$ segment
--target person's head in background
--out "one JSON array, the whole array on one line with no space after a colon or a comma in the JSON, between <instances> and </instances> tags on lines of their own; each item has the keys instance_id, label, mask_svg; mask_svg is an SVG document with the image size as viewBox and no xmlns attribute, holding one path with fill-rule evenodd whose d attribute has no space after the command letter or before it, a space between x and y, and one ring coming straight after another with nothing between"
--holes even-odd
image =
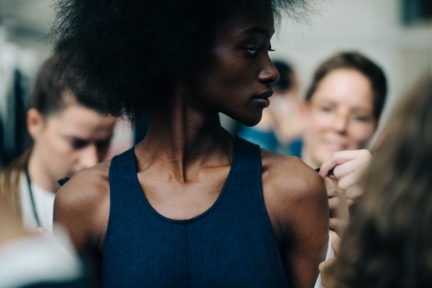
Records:
<instances>
[{"instance_id":1,"label":"person's head in background","mask_svg":"<svg viewBox=\"0 0 432 288\"><path fill-rule=\"evenodd\" d=\"M311 84L307 92L302 108L302 116L304 124L304 143L302 151L302 159L313 168L319 167L333 152L344 150L352 150L365 148L376 130L384 105L387 92L387 82L383 70L375 63L360 53L352 52L346 52L337 54L321 64L315 73Z\"/></svg>"},{"instance_id":2,"label":"person's head in background","mask_svg":"<svg viewBox=\"0 0 432 288\"><path fill-rule=\"evenodd\" d=\"M241 126L238 132L239 136L258 145L265 149L283 154L289 154L299 156L300 152L296 151L293 153L291 145L293 139L300 139L302 130L299 118L299 104L297 78L291 65L284 61L274 59L273 63L280 76L278 81L270 85L273 91L273 95L269 98L270 106L262 111L262 117L259 123L253 127Z\"/></svg>"},{"instance_id":3,"label":"person's head in background","mask_svg":"<svg viewBox=\"0 0 432 288\"><path fill-rule=\"evenodd\" d=\"M297 81L296 76L292 67L287 62L278 60L273 60L273 64L278 71L280 76L278 81L272 84L271 85L274 93L270 101L272 102L274 97L282 97L287 96L288 93L294 94L297 90Z\"/></svg>"},{"instance_id":4,"label":"person's head in background","mask_svg":"<svg viewBox=\"0 0 432 288\"><path fill-rule=\"evenodd\" d=\"M57 62L57 56L52 56L43 65L38 73L35 85L29 97L29 108L27 114L27 125L28 131L33 141L32 147L8 167L3 174L3 187L9 196L13 206L19 206L19 196L18 177L24 170L27 164L31 182L47 191L55 193L59 187L58 180L66 177L70 177L79 170L93 166L102 160L109 147L115 121L114 117L102 115L80 103L58 77L56 72Z\"/></svg>"},{"instance_id":5,"label":"person's head in background","mask_svg":"<svg viewBox=\"0 0 432 288\"><path fill-rule=\"evenodd\" d=\"M378 287L382 288L393 287L432 287L432 150L432 77L423 82L404 99L398 105L388 122L386 133L381 143L382 147L373 159L361 182L364 195L359 202L341 246L340 252L335 263L329 270L332 284L327 287Z\"/></svg>"},{"instance_id":6,"label":"person's head in background","mask_svg":"<svg viewBox=\"0 0 432 288\"><path fill-rule=\"evenodd\" d=\"M286 62L277 60L272 62L280 75L279 81L271 85L274 92L272 97L269 99L271 104L268 109L264 110L264 114L268 110L274 120L274 127L280 142L285 143L291 141L292 139L299 138L302 130L301 125L298 118L299 110L298 85L296 74L291 65Z\"/></svg>"}]
</instances>

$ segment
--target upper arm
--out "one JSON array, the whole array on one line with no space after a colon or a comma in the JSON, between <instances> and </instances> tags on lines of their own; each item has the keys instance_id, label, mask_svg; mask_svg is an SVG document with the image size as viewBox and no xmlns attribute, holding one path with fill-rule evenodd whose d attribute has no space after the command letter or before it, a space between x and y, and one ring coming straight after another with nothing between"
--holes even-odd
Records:
<instances>
[{"instance_id":1,"label":"upper arm","mask_svg":"<svg viewBox=\"0 0 432 288\"><path fill-rule=\"evenodd\" d=\"M328 203L325 188L319 175L316 175L316 180L310 179L303 192L298 192L299 194L293 202L294 207L290 205L292 215L285 215L284 224L282 225L285 229L284 234L287 246L287 252L284 256L286 262L291 263L288 272L290 272L294 284L290 287L313 287L318 274L318 266L325 258L328 243L329 221Z\"/></svg>"},{"instance_id":2,"label":"upper arm","mask_svg":"<svg viewBox=\"0 0 432 288\"><path fill-rule=\"evenodd\" d=\"M269 214L273 223L277 223L279 236L281 240L280 248L290 287L313 287L318 275L318 266L325 258L327 248L329 228L329 219L328 204L325 185L321 177L313 170L298 160L292 159L276 165L278 169L274 171L271 184L266 186L273 190L268 193L272 198L265 201L271 203Z\"/></svg>"},{"instance_id":3,"label":"upper arm","mask_svg":"<svg viewBox=\"0 0 432 288\"><path fill-rule=\"evenodd\" d=\"M107 206L109 210L109 198L106 192L108 185L100 171L89 170L85 170L78 173L70 180L57 192L54 204L54 222L61 224L67 231L76 249L81 253L89 248L98 249L99 241L103 238L107 220Z\"/></svg>"}]
</instances>

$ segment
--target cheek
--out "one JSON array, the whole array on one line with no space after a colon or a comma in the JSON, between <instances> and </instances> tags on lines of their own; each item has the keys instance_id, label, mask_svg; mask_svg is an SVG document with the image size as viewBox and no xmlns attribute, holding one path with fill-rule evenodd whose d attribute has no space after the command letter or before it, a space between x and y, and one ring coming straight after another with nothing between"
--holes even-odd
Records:
<instances>
[{"instance_id":1,"label":"cheek","mask_svg":"<svg viewBox=\"0 0 432 288\"><path fill-rule=\"evenodd\" d=\"M321 113L320 111L315 111L311 113L309 118L307 122L308 130L309 130L314 133L318 133L326 130L330 127L331 123L331 116L325 113Z\"/></svg>"},{"instance_id":2,"label":"cheek","mask_svg":"<svg viewBox=\"0 0 432 288\"><path fill-rule=\"evenodd\" d=\"M364 148L370 140L374 134L375 130L375 125L372 121L368 123L364 123L356 125L352 125L352 127L350 127L350 133L349 133L351 140L352 138L353 143L356 147L354 148L357 149Z\"/></svg>"},{"instance_id":3,"label":"cheek","mask_svg":"<svg viewBox=\"0 0 432 288\"><path fill-rule=\"evenodd\" d=\"M74 161L75 155L74 150L69 142L55 135L47 135L44 147L45 153L48 159L54 163L56 163L57 168L63 171L67 170L67 166Z\"/></svg>"}]
</instances>

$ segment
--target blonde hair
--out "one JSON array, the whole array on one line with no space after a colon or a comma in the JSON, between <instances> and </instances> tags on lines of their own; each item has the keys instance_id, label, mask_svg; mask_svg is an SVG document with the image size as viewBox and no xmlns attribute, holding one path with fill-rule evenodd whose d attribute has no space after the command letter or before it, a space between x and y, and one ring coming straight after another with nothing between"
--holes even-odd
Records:
<instances>
[{"instance_id":1,"label":"blonde hair","mask_svg":"<svg viewBox=\"0 0 432 288\"><path fill-rule=\"evenodd\" d=\"M31 153L31 148L25 152L18 158L9 165L5 170L0 173L0 193L3 194L3 198L13 213L15 215L21 219L22 215L21 201L20 190L20 176L24 171Z\"/></svg>"}]
</instances>

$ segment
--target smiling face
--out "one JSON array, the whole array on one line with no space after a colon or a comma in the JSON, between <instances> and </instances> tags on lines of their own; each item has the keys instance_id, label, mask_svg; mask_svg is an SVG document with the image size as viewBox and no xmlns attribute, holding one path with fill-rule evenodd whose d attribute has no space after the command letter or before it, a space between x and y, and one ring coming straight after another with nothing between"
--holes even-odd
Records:
<instances>
[{"instance_id":1,"label":"smiling face","mask_svg":"<svg viewBox=\"0 0 432 288\"><path fill-rule=\"evenodd\" d=\"M84 107L78 104L74 103L55 113L44 118L35 108L28 111L28 125L29 131L35 143L34 144L32 155L37 161L39 169L43 170L42 176L48 178L41 182L54 182L65 177L70 177L79 170L93 166L100 162L104 157L108 149L113 132L115 118L101 115L90 109Z\"/></svg>"},{"instance_id":2,"label":"smiling face","mask_svg":"<svg viewBox=\"0 0 432 288\"><path fill-rule=\"evenodd\" d=\"M303 104L303 118L305 127L304 138L304 145L302 153L302 159L309 165L314 168L318 167L334 152L344 150L348 150L361 149L365 147L373 135L377 127L378 121L373 116L373 92L369 79L356 70L343 68L332 71L323 78L309 101Z\"/></svg>"},{"instance_id":3,"label":"smiling face","mask_svg":"<svg viewBox=\"0 0 432 288\"><path fill-rule=\"evenodd\" d=\"M255 125L260 121L263 109L269 105L268 97L272 95L270 84L278 80L279 76L269 57L268 52L271 48L270 40L274 32L273 14L269 12L264 14L247 13L240 15L229 21L219 28L210 56L209 64L199 71L194 78L194 97L198 97L191 102L198 103L207 110L213 112L221 112L247 125Z\"/></svg>"}]
</instances>

